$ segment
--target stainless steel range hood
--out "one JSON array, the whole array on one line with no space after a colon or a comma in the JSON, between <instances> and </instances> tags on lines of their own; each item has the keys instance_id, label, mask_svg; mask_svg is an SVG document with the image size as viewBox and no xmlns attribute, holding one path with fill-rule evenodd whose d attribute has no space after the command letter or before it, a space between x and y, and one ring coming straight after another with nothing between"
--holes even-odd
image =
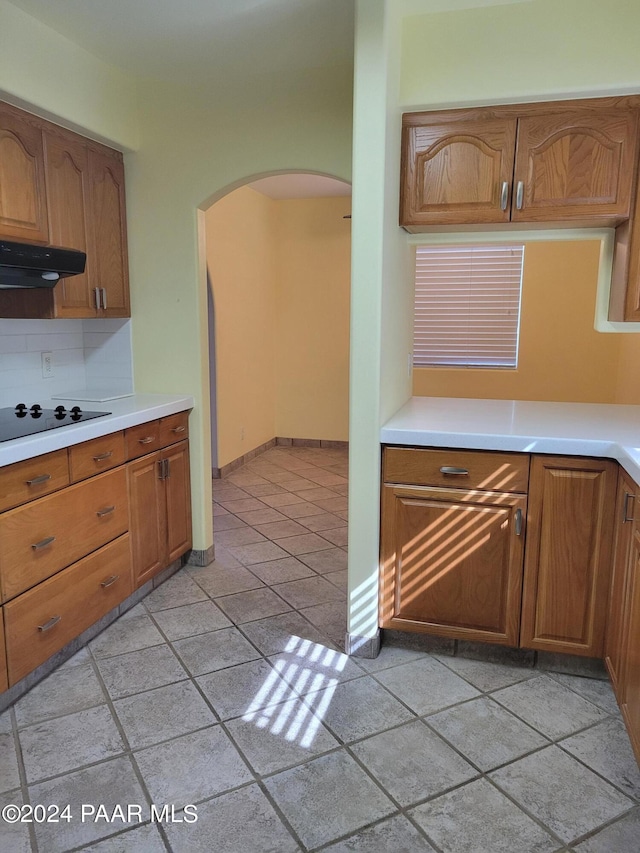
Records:
<instances>
[{"instance_id":1,"label":"stainless steel range hood","mask_svg":"<svg viewBox=\"0 0 640 853\"><path fill-rule=\"evenodd\" d=\"M0 289L47 288L53 288L60 278L80 274L85 271L86 254L75 250L33 245L0 240Z\"/></svg>"}]
</instances>

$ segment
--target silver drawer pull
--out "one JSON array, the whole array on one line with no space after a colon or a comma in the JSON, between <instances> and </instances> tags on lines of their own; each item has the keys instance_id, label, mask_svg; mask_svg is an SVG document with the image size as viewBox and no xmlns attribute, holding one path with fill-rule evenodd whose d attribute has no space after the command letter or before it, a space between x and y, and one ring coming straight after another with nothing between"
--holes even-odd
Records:
<instances>
[{"instance_id":1,"label":"silver drawer pull","mask_svg":"<svg viewBox=\"0 0 640 853\"><path fill-rule=\"evenodd\" d=\"M27 486L39 485L51 479L51 474L43 474L26 481Z\"/></svg>"},{"instance_id":2,"label":"silver drawer pull","mask_svg":"<svg viewBox=\"0 0 640 853\"><path fill-rule=\"evenodd\" d=\"M32 549L36 551L46 547L55 541L55 536L51 536L31 545Z\"/></svg>"},{"instance_id":3,"label":"silver drawer pull","mask_svg":"<svg viewBox=\"0 0 640 853\"><path fill-rule=\"evenodd\" d=\"M443 466L439 469L441 473L447 475L468 475L469 471L464 468L452 466Z\"/></svg>"},{"instance_id":4,"label":"silver drawer pull","mask_svg":"<svg viewBox=\"0 0 640 853\"><path fill-rule=\"evenodd\" d=\"M633 522L634 520L633 502L635 498L634 494L626 493L625 491L624 512L623 523ZM631 502L631 515L629 512L629 508Z\"/></svg>"},{"instance_id":5,"label":"silver drawer pull","mask_svg":"<svg viewBox=\"0 0 640 853\"><path fill-rule=\"evenodd\" d=\"M47 621L47 622L42 625L37 626L39 632L46 632L52 628L61 621L61 616L57 615L59 616L54 616Z\"/></svg>"},{"instance_id":6,"label":"silver drawer pull","mask_svg":"<svg viewBox=\"0 0 640 853\"><path fill-rule=\"evenodd\" d=\"M96 514L99 518L103 517L110 514L114 512L115 508L115 504L111 506L105 507L97 511Z\"/></svg>"},{"instance_id":7,"label":"silver drawer pull","mask_svg":"<svg viewBox=\"0 0 640 853\"><path fill-rule=\"evenodd\" d=\"M112 456L113 452L112 451L108 451L104 453L93 457L94 462L99 462L104 461L108 459Z\"/></svg>"},{"instance_id":8,"label":"silver drawer pull","mask_svg":"<svg viewBox=\"0 0 640 853\"><path fill-rule=\"evenodd\" d=\"M154 436L147 436L147 437L140 439L139 438L139 443L143 445L149 444L150 443L154 441L156 437Z\"/></svg>"},{"instance_id":9,"label":"silver drawer pull","mask_svg":"<svg viewBox=\"0 0 640 853\"><path fill-rule=\"evenodd\" d=\"M174 433L181 433L185 431L185 426L178 426L170 430Z\"/></svg>"},{"instance_id":10,"label":"silver drawer pull","mask_svg":"<svg viewBox=\"0 0 640 853\"><path fill-rule=\"evenodd\" d=\"M112 576L101 582L101 584L100 584L102 588L107 588L114 584L119 578L119 575L112 575Z\"/></svg>"}]
</instances>

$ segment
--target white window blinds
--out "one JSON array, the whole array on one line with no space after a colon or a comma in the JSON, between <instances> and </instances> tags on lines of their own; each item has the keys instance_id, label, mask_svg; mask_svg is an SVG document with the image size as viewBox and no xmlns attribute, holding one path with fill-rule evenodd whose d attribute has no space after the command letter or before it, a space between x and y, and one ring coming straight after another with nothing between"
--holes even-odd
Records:
<instances>
[{"instance_id":1,"label":"white window blinds","mask_svg":"<svg viewBox=\"0 0 640 853\"><path fill-rule=\"evenodd\" d=\"M419 246L416 251L414 330L414 366L442 366L516 368L517 362L519 323L524 245L485 245L445 247Z\"/></svg>"}]
</instances>

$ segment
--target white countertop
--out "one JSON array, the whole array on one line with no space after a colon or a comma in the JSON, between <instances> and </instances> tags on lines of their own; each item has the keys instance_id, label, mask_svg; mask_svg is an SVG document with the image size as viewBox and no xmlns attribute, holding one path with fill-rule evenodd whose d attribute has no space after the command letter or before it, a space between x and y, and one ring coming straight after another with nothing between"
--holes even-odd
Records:
<instances>
[{"instance_id":1,"label":"white countertop","mask_svg":"<svg viewBox=\"0 0 640 853\"><path fill-rule=\"evenodd\" d=\"M30 436L0 443L0 466L6 465L70 446L136 425L180 412L192 408L194 404L193 397L174 395L138 394L133 396L112 400L97 405L83 406L88 411L108 411L110 415L50 430ZM54 408L57 402L42 401L43 408Z\"/></svg>"},{"instance_id":2,"label":"white countertop","mask_svg":"<svg viewBox=\"0 0 640 853\"><path fill-rule=\"evenodd\" d=\"M381 443L386 444L516 451L533 453L592 456L616 459L636 481L640 483L640 406L604 404L571 403L427 397L413 397L386 422L381 430Z\"/></svg>"}]
</instances>

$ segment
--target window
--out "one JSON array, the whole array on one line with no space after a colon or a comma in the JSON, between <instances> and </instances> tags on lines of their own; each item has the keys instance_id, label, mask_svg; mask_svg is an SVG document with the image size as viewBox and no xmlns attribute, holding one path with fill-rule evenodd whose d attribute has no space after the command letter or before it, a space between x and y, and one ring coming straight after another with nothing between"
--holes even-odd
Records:
<instances>
[{"instance_id":1,"label":"window","mask_svg":"<svg viewBox=\"0 0 640 853\"><path fill-rule=\"evenodd\" d=\"M517 364L522 275L524 255L524 245L487 245L480 246L417 246L416 253L414 328L414 366L515 368Z\"/></svg>"}]
</instances>

